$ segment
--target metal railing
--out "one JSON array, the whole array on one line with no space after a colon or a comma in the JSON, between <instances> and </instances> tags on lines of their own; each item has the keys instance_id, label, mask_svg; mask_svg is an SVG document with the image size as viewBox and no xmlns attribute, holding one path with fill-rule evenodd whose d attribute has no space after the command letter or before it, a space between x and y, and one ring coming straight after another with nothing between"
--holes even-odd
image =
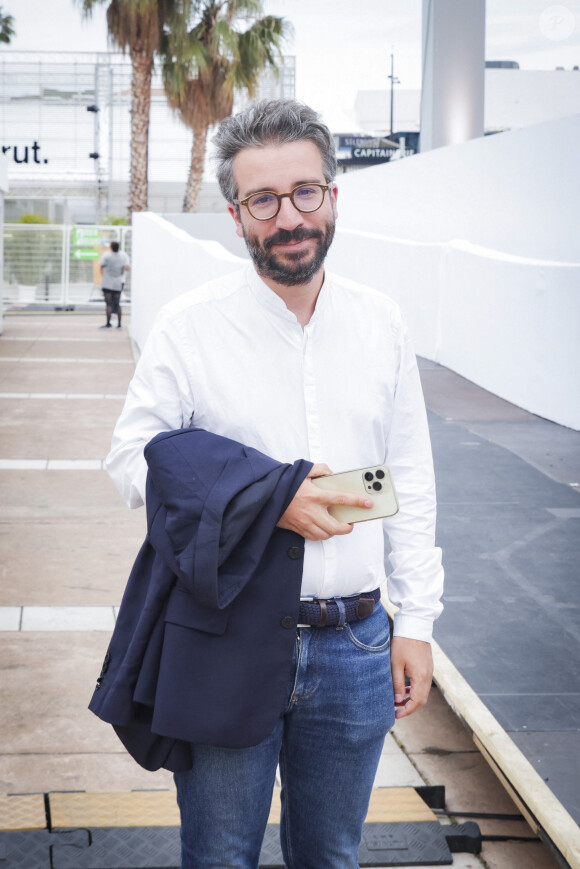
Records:
<instances>
[{"instance_id":1,"label":"metal railing","mask_svg":"<svg viewBox=\"0 0 580 869\"><path fill-rule=\"evenodd\" d=\"M102 300L101 288L100 259L109 249L111 241L119 241L120 249L131 255L131 227L119 226L82 226L35 224L4 224L4 234L3 303L5 308L23 307L35 305L69 308ZM130 300L130 270L126 275L123 297L124 301Z\"/></svg>"}]
</instances>

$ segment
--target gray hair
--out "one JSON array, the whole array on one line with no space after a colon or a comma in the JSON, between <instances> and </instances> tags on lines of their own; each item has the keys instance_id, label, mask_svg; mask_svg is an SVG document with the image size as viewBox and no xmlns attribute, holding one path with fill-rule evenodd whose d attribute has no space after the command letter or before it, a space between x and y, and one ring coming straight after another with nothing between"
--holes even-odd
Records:
<instances>
[{"instance_id":1,"label":"gray hair","mask_svg":"<svg viewBox=\"0 0 580 869\"><path fill-rule=\"evenodd\" d=\"M257 147L273 144L283 144L294 141L307 140L312 141L319 149L322 157L325 180L329 183L335 178L337 163L334 140L328 128L315 111L304 104L292 99L278 99L276 100L263 100L252 104L241 112L222 121L212 142L216 145L217 177L221 191L226 200L231 203L237 196L238 192L233 173L233 161L238 152L247 147Z\"/></svg>"}]
</instances>

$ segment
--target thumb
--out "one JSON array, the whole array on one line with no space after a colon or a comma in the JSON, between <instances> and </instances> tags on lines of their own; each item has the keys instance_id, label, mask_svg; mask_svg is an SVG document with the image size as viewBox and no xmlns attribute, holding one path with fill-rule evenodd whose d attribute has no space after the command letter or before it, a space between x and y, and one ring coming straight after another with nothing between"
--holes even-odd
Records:
<instances>
[{"instance_id":1,"label":"thumb","mask_svg":"<svg viewBox=\"0 0 580 869\"><path fill-rule=\"evenodd\" d=\"M331 469L324 463L315 463L311 469L307 476L311 478L315 477L324 476L332 474Z\"/></svg>"}]
</instances>

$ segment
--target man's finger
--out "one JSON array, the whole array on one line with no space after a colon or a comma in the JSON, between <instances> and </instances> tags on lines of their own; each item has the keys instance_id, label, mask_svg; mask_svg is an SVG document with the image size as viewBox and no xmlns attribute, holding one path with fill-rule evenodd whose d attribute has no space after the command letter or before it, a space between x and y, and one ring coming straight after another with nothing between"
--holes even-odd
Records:
<instances>
[{"instance_id":1,"label":"man's finger","mask_svg":"<svg viewBox=\"0 0 580 869\"><path fill-rule=\"evenodd\" d=\"M321 490L323 494L321 501L326 506L353 506L365 508L371 508L374 502L370 497L340 492L335 492L327 490Z\"/></svg>"},{"instance_id":2,"label":"man's finger","mask_svg":"<svg viewBox=\"0 0 580 869\"><path fill-rule=\"evenodd\" d=\"M404 666L400 666L392 653L391 660L393 685L395 706L397 706L403 702L406 696L405 673Z\"/></svg>"},{"instance_id":3,"label":"man's finger","mask_svg":"<svg viewBox=\"0 0 580 869\"><path fill-rule=\"evenodd\" d=\"M344 535L352 533L354 526L353 524L345 523L338 520L332 519L333 523L332 530L332 535Z\"/></svg>"},{"instance_id":4,"label":"man's finger","mask_svg":"<svg viewBox=\"0 0 580 869\"><path fill-rule=\"evenodd\" d=\"M403 704L396 706L395 713L395 717L397 720L402 718L407 717L412 714L425 704L419 704L411 698L407 698L407 699Z\"/></svg>"},{"instance_id":5,"label":"man's finger","mask_svg":"<svg viewBox=\"0 0 580 869\"><path fill-rule=\"evenodd\" d=\"M343 535L351 533L353 529L353 525L341 521L336 519L329 514L327 510L321 507L313 520L317 528L329 537L337 535Z\"/></svg>"},{"instance_id":6,"label":"man's finger","mask_svg":"<svg viewBox=\"0 0 580 869\"><path fill-rule=\"evenodd\" d=\"M407 686L405 697L402 702L398 704L395 702L396 709L395 716L397 719L409 716L421 708L426 705L430 691L431 681L424 684Z\"/></svg>"},{"instance_id":7,"label":"man's finger","mask_svg":"<svg viewBox=\"0 0 580 869\"><path fill-rule=\"evenodd\" d=\"M411 686L406 684L403 695L399 692L395 694L395 707L400 708L404 707L412 700L411 693Z\"/></svg>"}]
</instances>

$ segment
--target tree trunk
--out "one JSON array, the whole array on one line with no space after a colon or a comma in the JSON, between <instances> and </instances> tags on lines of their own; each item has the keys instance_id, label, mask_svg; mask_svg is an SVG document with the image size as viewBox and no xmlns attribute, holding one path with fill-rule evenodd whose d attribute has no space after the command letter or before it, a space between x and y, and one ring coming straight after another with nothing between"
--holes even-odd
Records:
<instances>
[{"instance_id":1,"label":"tree trunk","mask_svg":"<svg viewBox=\"0 0 580 869\"><path fill-rule=\"evenodd\" d=\"M194 127L193 132L193 141L191 153L191 160L187 183L183 205L183 212L196 212L203 178L207 136L209 124L202 124Z\"/></svg>"},{"instance_id":2,"label":"tree trunk","mask_svg":"<svg viewBox=\"0 0 580 869\"><path fill-rule=\"evenodd\" d=\"M148 150L152 71L153 67L153 54L138 46L132 48L130 52L132 67L131 104L131 155L129 213L136 211L146 211L148 207Z\"/></svg>"}]
</instances>

